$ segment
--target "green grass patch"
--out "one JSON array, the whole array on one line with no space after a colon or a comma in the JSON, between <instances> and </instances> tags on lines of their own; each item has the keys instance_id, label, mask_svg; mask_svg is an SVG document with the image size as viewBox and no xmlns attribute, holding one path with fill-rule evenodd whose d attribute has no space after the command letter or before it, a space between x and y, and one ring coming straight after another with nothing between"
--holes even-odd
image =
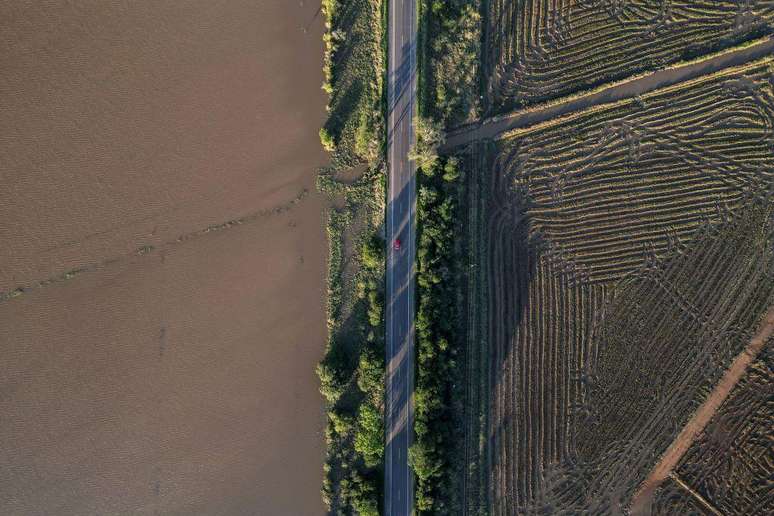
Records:
<instances>
[{"instance_id":1,"label":"green grass patch","mask_svg":"<svg viewBox=\"0 0 774 516\"><path fill-rule=\"evenodd\" d=\"M420 1L418 64L419 69L418 92L420 114L450 128L477 118L479 114L479 65L481 34L480 0L459 0L455 1L424 0Z\"/></svg>"},{"instance_id":2,"label":"green grass patch","mask_svg":"<svg viewBox=\"0 0 774 516\"><path fill-rule=\"evenodd\" d=\"M379 0L324 0L322 6L326 19L323 89L329 94L328 117L320 133L321 144L332 153L332 160L335 168L346 168L362 162L375 162L378 158L383 136L382 97L384 69L383 45L383 3Z\"/></svg>"}]
</instances>

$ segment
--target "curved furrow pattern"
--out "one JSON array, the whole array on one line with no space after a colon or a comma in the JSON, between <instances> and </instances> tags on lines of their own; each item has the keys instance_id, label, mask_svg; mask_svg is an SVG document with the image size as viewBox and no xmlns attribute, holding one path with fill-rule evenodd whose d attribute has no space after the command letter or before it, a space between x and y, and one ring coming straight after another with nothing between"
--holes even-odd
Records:
<instances>
[{"instance_id":1,"label":"curved furrow pattern","mask_svg":"<svg viewBox=\"0 0 774 516\"><path fill-rule=\"evenodd\" d=\"M618 2L607 0L496 0L488 3L488 35L484 47L490 107L490 112L500 112L549 100L704 54L774 31L774 1L740 2L729 0L689 0Z\"/></svg>"},{"instance_id":2,"label":"curved furrow pattern","mask_svg":"<svg viewBox=\"0 0 774 516\"><path fill-rule=\"evenodd\" d=\"M520 132L502 141L501 174L513 178L517 186L526 192L530 233L543 239L575 269L584 271L584 277L593 284L616 281L641 266L653 252L659 259L674 249L675 239L685 245L707 224L718 224L747 205L770 203L774 176L774 98L771 81L772 57L651 93L640 99L591 110L567 119Z\"/></svg>"}]
</instances>

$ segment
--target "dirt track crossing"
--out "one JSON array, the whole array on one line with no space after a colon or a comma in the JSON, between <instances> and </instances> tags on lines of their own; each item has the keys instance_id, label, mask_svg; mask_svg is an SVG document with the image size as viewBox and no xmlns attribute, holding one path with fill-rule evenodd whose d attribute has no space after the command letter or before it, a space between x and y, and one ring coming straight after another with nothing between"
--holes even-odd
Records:
<instances>
[{"instance_id":1,"label":"dirt track crossing","mask_svg":"<svg viewBox=\"0 0 774 516\"><path fill-rule=\"evenodd\" d=\"M745 373L748 367L766 344L774 331L774 306L771 306L762 322L759 330L742 352L738 355L714 389L684 427L641 485L632 499L631 508L631 515L646 514L649 504L656 489L669 475L699 434L706 426Z\"/></svg>"},{"instance_id":2,"label":"dirt track crossing","mask_svg":"<svg viewBox=\"0 0 774 516\"><path fill-rule=\"evenodd\" d=\"M544 106L523 110L518 110L508 114L492 117L481 122L460 127L448 134L442 150L448 151L458 146L468 144L476 140L496 138L503 133L510 130L527 127L595 106L606 104L641 95L659 88L673 85L722 70L729 67L740 65L770 54L774 51L774 39L769 38L748 47L724 52L698 62L691 63L627 79L596 91L560 99Z\"/></svg>"},{"instance_id":3,"label":"dirt track crossing","mask_svg":"<svg viewBox=\"0 0 774 516\"><path fill-rule=\"evenodd\" d=\"M560 508L595 514L628 508L634 492L698 407L751 338L760 316L771 306L768 249L760 223L769 218L767 190L772 170L770 150L759 143L768 139L772 125L768 57L645 94L509 133L507 138L471 145L471 152L489 146L491 161L470 159L486 206L474 212L476 263L481 284L474 293L482 326L473 333L474 354L485 353L480 376L484 378L471 398L484 416L469 424L472 431L480 427L478 450L470 438L467 457L480 460L480 469L470 468L466 509L472 513L483 506L496 515Z\"/></svg>"}]
</instances>

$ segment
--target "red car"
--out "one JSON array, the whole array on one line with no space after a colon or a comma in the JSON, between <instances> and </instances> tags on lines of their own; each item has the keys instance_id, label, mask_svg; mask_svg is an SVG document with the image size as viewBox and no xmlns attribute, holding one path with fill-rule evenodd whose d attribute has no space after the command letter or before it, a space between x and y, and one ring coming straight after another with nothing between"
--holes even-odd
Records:
<instances>
[{"instance_id":1,"label":"red car","mask_svg":"<svg viewBox=\"0 0 774 516\"><path fill-rule=\"evenodd\" d=\"M396 238L393 243L393 248L395 251L399 251L401 248L401 240Z\"/></svg>"}]
</instances>

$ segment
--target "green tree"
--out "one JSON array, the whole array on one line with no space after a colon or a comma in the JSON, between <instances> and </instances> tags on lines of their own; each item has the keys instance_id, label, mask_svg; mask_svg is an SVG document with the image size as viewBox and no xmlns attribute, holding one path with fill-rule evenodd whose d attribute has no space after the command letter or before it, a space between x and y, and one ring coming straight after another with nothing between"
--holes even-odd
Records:
<instances>
[{"instance_id":1,"label":"green tree","mask_svg":"<svg viewBox=\"0 0 774 516\"><path fill-rule=\"evenodd\" d=\"M444 181L448 182L452 182L458 179L459 175L458 162L456 158L449 158L443 168L443 176Z\"/></svg>"},{"instance_id":2,"label":"green tree","mask_svg":"<svg viewBox=\"0 0 774 516\"><path fill-rule=\"evenodd\" d=\"M438 147L444 143L445 139L443 129L440 125L427 118L421 117L416 117L414 122L417 141L409 153L409 159L413 160L419 168L426 172L431 170L435 165L438 160Z\"/></svg>"},{"instance_id":3,"label":"green tree","mask_svg":"<svg viewBox=\"0 0 774 516\"><path fill-rule=\"evenodd\" d=\"M362 246L361 253L361 262L366 269L377 270L384 264L384 242L380 236L376 235L372 235L370 238L366 239Z\"/></svg>"},{"instance_id":4,"label":"green tree","mask_svg":"<svg viewBox=\"0 0 774 516\"><path fill-rule=\"evenodd\" d=\"M361 454L367 466L372 467L376 466L382 459L384 452L384 429L382 416L376 407L368 401L360 405L358 417L358 429L355 438L355 450Z\"/></svg>"},{"instance_id":5,"label":"green tree","mask_svg":"<svg viewBox=\"0 0 774 516\"><path fill-rule=\"evenodd\" d=\"M384 359L382 353L378 353L371 348L367 348L362 353L359 361L357 382L361 391L369 395L382 397L384 388ZM375 403L379 400L371 400Z\"/></svg>"},{"instance_id":6,"label":"green tree","mask_svg":"<svg viewBox=\"0 0 774 516\"><path fill-rule=\"evenodd\" d=\"M355 473L352 480L353 485L352 494L352 505L356 512L360 516L378 516L379 512L378 508L379 502L377 492L372 481L363 478L359 475Z\"/></svg>"},{"instance_id":7,"label":"green tree","mask_svg":"<svg viewBox=\"0 0 774 516\"><path fill-rule=\"evenodd\" d=\"M319 135L321 143L324 149L330 152L335 151L335 142L332 136L327 129L323 127L319 130Z\"/></svg>"}]
</instances>

